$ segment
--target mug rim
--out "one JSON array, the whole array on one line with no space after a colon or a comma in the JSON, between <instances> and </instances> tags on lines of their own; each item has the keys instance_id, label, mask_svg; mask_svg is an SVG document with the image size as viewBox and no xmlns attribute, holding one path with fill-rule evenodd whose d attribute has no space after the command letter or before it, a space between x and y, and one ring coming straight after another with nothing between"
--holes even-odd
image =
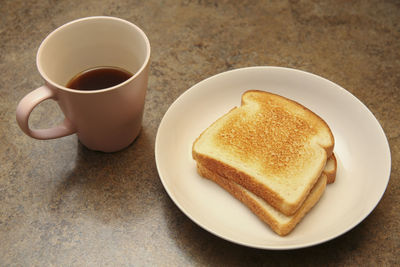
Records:
<instances>
[{"instance_id":1,"label":"mug rim","mask_svg":"<svg viewBox=\"0 0 400 267\"><path fill-rule=\"evenodd\" d=\"M84 94L91 94L111 91L121 87L127 84L133 80L142 73L147 66L150 60L151 48L149 40L147 36L142 29L133 23L129 21L117 17L109 16L89 16L70 21L62 25L54 30L49 34L46 37L41 43L38 49L36 57L36 64L39 72L45 81L52 86L59 89L73 93ZM118 21L127 24L132 27L134 27L141 36L142 36L147 48L146 55L145 59L138 71L135 72L130 78L125 81L114 86L95 90L81 90L73 89L66 87L51 80L45 73L39 61L40 54L44 46L53 34L73 24L84 21L89 20L99 20L97 19L111 20Z\"/></svg>"}]
</instances>

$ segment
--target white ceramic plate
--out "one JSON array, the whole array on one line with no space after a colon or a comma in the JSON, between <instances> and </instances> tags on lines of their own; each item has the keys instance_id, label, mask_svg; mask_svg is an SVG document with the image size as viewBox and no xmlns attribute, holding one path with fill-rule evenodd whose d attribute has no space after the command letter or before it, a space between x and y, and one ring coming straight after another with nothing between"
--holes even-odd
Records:
<instances>
[{"instance_id":1,"label":"white ceramic plate","mask_svg":"<svg viewBox=\"0 0 400 267\"><path fill-rule=\"evenodd\" d=\"M172 200L189 218L208 231L229 241L251 247L266 249L294 249L318 244L334 238L350 230L362 221L376 206L384 193L390 177L391 160L388 142L380 124L366 106L350 93L334 83L318 76L298 70L278 67L251 67L226 72L213 76L198 83L186 91L171 105L161 122L157 133L155 149L156 162L161 181ZM200 133L218 118L235 106L240 106L241 94L248 89L257 89L276 93L301 103L319 115L328 123L335 137L335 152L338 162L337 178L335 183L328 186L322 198L289 235L285 237L278 236L246 207L228 193L212 182L197 175L195 163L191 156L192 143Z\"/></svg>"}]
</instances>

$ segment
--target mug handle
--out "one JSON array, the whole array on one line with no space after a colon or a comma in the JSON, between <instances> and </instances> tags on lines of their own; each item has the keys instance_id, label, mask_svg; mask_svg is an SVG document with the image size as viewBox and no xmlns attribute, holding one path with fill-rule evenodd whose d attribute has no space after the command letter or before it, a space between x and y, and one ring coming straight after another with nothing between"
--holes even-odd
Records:
<instances>
[{"instance_id":1,"label":"mug handle","mask_svg":"<svg viewBox=\"0 0 400 267\"><path fill-rule=\"evenodd\" d=\"M53 139L65 136L70 135L76 132L76 129L68 118L65 118L63 122L59 125L55 127L46 129L30 129L28 123L30 114L36 106L47 99L51 99L56 100L56 96L55 92L45 85L43 85L26 95L19 103L17 107L16 114L16 119L20 128L21 128L24 133L33 138L43 140L49 139Z\"/></svg>"}]
</instances>

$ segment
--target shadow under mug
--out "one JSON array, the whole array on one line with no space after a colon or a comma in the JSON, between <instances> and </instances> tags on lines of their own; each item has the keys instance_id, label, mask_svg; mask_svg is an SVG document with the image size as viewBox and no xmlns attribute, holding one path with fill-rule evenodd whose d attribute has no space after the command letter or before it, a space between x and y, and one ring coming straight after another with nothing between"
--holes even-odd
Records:
<instances>
[{"instance_id":1,"label":"shadow under mug","mask_svg":"<svg viewBox=\"0 0 400 267\"><path fill-rule=\"evenodd\" d=\"M45 81L44 85L27 94L18 104L16 112L17 121L20 127L27 135L37 139L53 139L76 133L81 143L90 149L107 152L113 152L125 148L135 140L141 129L145 98L147 88L150 54L150 44L146 35L139 27L125 20L113 17L97 16L79 19L68 23L55 30L46 37L39 47L36 60L38 70ZM133 74L129 79L115 86L103 89L90 91L70 89L65 86L70 79L82 71L101 66L109 66L122 68ZM38 104L48 99L56 100L66 118L60 125L47 129L30 129L29 124L29 115Z\"/></svg>"}]
</instances>

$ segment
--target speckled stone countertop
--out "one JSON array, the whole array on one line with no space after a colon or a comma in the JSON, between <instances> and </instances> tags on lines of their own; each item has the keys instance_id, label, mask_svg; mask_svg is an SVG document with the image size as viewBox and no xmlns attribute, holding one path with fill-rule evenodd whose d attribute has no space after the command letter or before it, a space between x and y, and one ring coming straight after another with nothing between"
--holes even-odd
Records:
<instances>
[{"instance_id":1,"label":"speckled stone countertop","mask_svg":"<svg viewBox=\"0 0 400 267\"><path fill-rule=\"evenodd\" d=\"M35 1L5 0L0 3L0 266L182 266L291 265L300 264L326 266L389 266L400 265L400 6L399 1L216 1L208 0L160 1L96 0L76 1ZM374 211L359 225L344 235L323 244L303 249L287 251L273 251L254 249L231 243L211 234L194 223L179 210L166 193L157 173L154 151L156 133L160 122L167 109L179 95L196 83L212 75L235 68L261 65L280 66L301 69L327 78L347 89L364 103L373 113L381 124L389 141L392 159L391 178L384 196ZM75 135L54 140L42 141L31 139L22 133L15 121L15 107L23 96L43 83L36 69L35 56L41 40L54 29L70 20L93 15L107 15L121 17L138 25L148 34L152 47L151 67L142 134L129 148L117 153L107 154L90 151L80 144ZM33 127L46 127L59 122L63 117L54 101L46 101L33 111L30 122Z\"/></svg>"}]
</instances>

